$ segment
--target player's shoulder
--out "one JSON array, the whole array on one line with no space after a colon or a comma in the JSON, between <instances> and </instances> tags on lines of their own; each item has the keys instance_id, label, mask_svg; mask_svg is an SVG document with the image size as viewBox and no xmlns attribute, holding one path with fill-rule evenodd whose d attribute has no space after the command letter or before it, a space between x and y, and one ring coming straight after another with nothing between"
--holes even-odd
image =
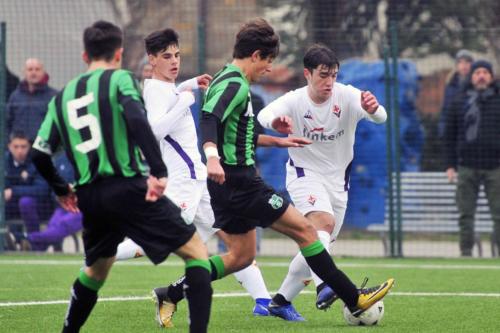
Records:
<instances>
[{"instance_id":1,"label":"player's shoulder","mask_svg":"<svg viewBox=\"0 0 500 333\"><path fill-rule=\"evenodd\" d=\"M281 97L287 100L299 101L308 98L307 91L307 86L306 86L289 91Z\"/></svg>"},{"instance_id":2,"label":"player's shoulder","mask_svg":"<svg viewBox=\"0 0 500 333\"><path fill-rule=\"evenodd\" d=\"M349 84L344 84L339 82L335 82L334 85L333 90L338 93L341 94L349 95L359 93L360 91L359 89Z\"/></svg>"}]
</instances>

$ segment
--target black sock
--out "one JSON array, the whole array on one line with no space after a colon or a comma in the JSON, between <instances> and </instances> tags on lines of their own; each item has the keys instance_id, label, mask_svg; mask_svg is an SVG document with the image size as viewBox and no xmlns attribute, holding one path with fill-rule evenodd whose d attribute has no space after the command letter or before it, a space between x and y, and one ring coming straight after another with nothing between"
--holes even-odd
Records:
<instances>
[{"instance_id":1,"label":"black sock","mask_svg":"<svg viewBox=\"0 0 500 333\"><path fill-rule=\"evenodd\" d=\"M212 290L210 282L210 273L206 268L197 266L186 267L185 289L186 297L188 301L189 305L190 331L192 333L202 333L207 332L211 306Z\"/></svg>"},{"instance_id":2,"label":"black sock","mask_svg":"<svg viewBox=\"0 0 500 333\"><path fill-rule=\"evenodd\" d=\"M97 291L91 289L85 286L77 278L73 285L71 292L72 296L70 302L66 316L62 332L65 333L69 333L78 332L85 322L97 301Z\"/></svg>"},{"instance_id":3,"label":"black sock","mask_svg":"<svg viewBox=\"0 0 500 333\"><path fill-rule=\"evenodd\" d=\"M186 277L187 276L183 276L175 282L168 286L167 296L172 302L176 304L184 298L184 285ZM211 270L210 277L211 281L219 279L224 275L222 259L218 256L213 256L209 258Z\"/></svg>"},{"instance_id":4,"label":"black sock","mask_svg":"<svg viewBox=\"0 0 500 333\"><path fill-rule=\"evenodd\" d=\"M284 306L292 304L287 300L286 299L283 295L278 293L272 299L272 303L277 304L275 305Z\"/></svg>"},{"instance_id":5,"label":"black sock","mask_svg":"<svg viewBox=\"0 0 500 333\"><path fill-rule=\"evenodd\" d=\"M358 295L358 291L356 287L346 275L340 270L336 266L327 251L323 248L322 252L308 256L304 255L307 263L317 276L323 280L327 285L331 287L336 294L342 299L347 306L351 308L357 306Z\"/></svg>"}]
</instances>

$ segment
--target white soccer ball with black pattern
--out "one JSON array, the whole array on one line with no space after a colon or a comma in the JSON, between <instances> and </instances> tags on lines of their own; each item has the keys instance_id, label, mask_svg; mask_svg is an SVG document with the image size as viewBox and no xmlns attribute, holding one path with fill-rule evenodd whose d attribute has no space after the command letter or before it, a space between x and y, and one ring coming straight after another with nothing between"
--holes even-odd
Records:
<instances>
[{"instance_id":1,"label":"white soccer ball with black pattern","mask_svg":"<svg viewBox=\"0 0 500 333\"><path fill-rule=\"evenodd\" d=\"M384 313L384 305L383 301L378 301L374 305L364 312L358 317L353 316L349 310L347 306L344 306L343 313L344 318L349 325L356 326L370 326L377 325L382 320Z\"/></svg>"}]
</instances>

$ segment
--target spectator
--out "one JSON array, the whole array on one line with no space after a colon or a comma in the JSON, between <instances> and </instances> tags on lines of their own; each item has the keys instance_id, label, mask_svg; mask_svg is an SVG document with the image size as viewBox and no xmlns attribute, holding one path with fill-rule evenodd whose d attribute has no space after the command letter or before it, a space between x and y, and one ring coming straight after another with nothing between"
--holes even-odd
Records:
<instances>
[{"instance_id":1,"label":"spectator","mask_svg":"<svg viewBox=\"0 0 500 333\"><path fill-rule=\"evenodd\" d=\"M144 86L144 81L147 79L151 79L153 75L153 69L152 65L148 62L145 62L142 67L140 81L141 92L143 90Z\"/></svg>"},{"instance_id":2,"label":"spectator","mask_svg":"<svg viewBox=\"0 0 500 333\"><path fill-rule=\"evenodd\" d=\"M29 158L30 144L28 137L21 132L14 132L10 137L5 165L5 185L4 194L6 219L15 219L21 217L24 221L27 232L31 232L38 231L40 222L38 208L48 208L49 189L46 183L40 176ZM14 230L16 233L20 230Z\"/></svg>"},{"instance_id":3,"label":"spectator","mask_svg":"<svg viewBox=\"0 0 500 333\"><path fill-rule=\"evenodd\" d=\"M480 184L484 185L493 222L497 246L500 246L500 108L500 84L494 81L492 64L482 59L473 63L471 70L471 82L457 98L452 102L448 111L444 137L446 149L447 167L447 173L449 181L455 181L458 172L458 180L456 197L459 214L460 240L460 248L462 256L471 256L474 242L474 221Z\"/></svg>"},{"instance_id":4,"label":"spectator","mask_svg":"<svg viewBox=\"0 0 500 333\"><path fill-rule=\"evenodd\" d=\"M81 213L76 213L68 212L58 205L50 218L46 229L40 232L36 232L28 233L26 240L24 242L24 248L33 250L34 251L46 251L49 246L53 244L55 252L62 250L62 242L64 238L81 230L82 228L82 217ZM54 163L60 175L68 182L74 182L74 177L73 170L66 157L62 152L55 160Z\"/></svg>"},{"instance_id":5,"label":"spectator","mask_svg":"<svg viewBox=\"0 0 500 333\"><path fill-rule=\"evenodd\" d=\"M473 62L473 57L470 51L464 49L457 51L455 58L455 71L451 75L445 87L443 102L440 118L439 129L439 134L442 138L444 130L446 118L446 112L449 108L452 101L464 88L470 80L470 76L471 66Z\"/></svg>"},{"instance_id":6,"label":"spectator","mask_svg":"<svg viewBox=\"0 0 500 333\"><path fill-rule=\"evenodd\" d=\"M9 135L16 131L23 131L27 136L32 143L34 139L47 111L47 106L51 98L56 94L56 90L48 86L49 75L45 72L43 65L39 59L31 58L26 60L24 71L24 78L10 96L7 103L7 134Z\"/></svg>"}]
</instances>

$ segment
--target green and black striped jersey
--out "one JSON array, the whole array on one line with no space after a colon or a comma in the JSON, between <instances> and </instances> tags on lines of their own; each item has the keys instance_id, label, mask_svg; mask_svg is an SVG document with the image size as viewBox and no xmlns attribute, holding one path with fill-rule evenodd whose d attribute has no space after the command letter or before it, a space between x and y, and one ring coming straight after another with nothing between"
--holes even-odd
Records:
<instances>
[{"instance_id":1,"label":"green and black striped jersey","mask_svg":"<svg viewBox=\"0 0 500 333\"><path fill-rule=\"evenodd\" d=\"M124 104L131 99L143 103L136 81L127 70L99 69L80 75L68 83L65 88L52 99L48 106L48 110L34 144L34 148L47 154L52 155L58 148L62 144L75 171L76 185L82 185L90 183L98 178L112 176L131 177L145 174L146 169L142 161L139 147L134 142L128 129L124 115Z\"/></svg>"},{"instance_id":2,"label":"green and black striped jersey","mask_svg":"<svg viewBox=\"0 0 500 333\"><path fill-rule=\"evenodd\" d=\"M206 93L203 105L202 111L213 114L221 121L221 125L218 131L218 149L221 153L221 161L226 164L236 166L250 166L255 164L255 147L254 116L252 108L249 83L239 68L232 64L227 64L223 69L216 74Z\"/></svg>"}]
</instances>

